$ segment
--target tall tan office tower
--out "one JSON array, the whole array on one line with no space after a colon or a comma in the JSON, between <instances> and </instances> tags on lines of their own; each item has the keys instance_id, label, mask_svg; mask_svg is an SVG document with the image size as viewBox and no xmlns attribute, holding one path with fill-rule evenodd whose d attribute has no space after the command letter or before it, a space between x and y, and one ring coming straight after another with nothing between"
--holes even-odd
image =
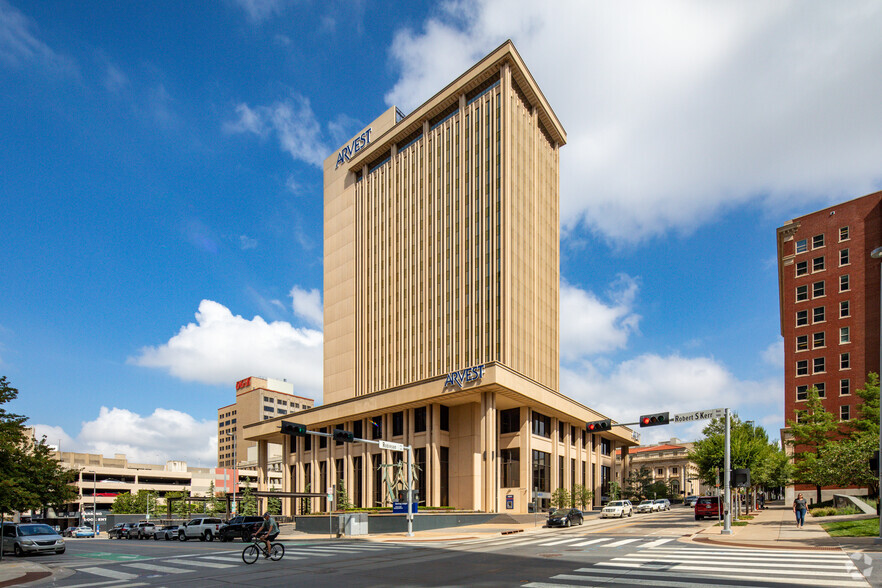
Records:
<instances>
[{"instance_id":1,"label":"tall tan office tower","mask_svg":"<svg viewBox=\"0 0 882 588\"><path fill-rule=\"evenodd\" d=\"M393 106L324 161L325 242L324 275L324 405L298 414L296 420L314 430L346 429L367 440L387 440L414 446L421 504L489 511L526 512L529 504L546 505L553 489L584 485L595 491L597 502L611 479L615 448L636 445L629 430L620 426L600 435L586 433L585 422L604 417L559 393L559 149L566 143L566 133L511 42L506 42L406 117ZM382 477L383 467L398 460L396 453L369 443L345 443L307 438L286 445L290 489L344 487L351 502L364 506L389 504L389 487ZM279 418L246 427L246 437L265 443L279 437Z\"/></svg>"}]
</instances>

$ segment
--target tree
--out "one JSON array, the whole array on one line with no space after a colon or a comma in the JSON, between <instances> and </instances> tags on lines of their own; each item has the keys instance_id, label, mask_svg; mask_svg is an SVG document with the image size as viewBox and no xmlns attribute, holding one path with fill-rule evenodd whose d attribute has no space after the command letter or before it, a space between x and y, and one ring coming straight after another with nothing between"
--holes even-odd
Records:
<instances>
[{"instance_id":1,"label":"tree","mask_svg":"<svg viewBox=\"0 0 882 588\"><path fill-rule=\"evenodd\" d=\"M274 515L281 515L281 499L277 497L269 497L267 501L267 511Z\"/></svg>"},{"instance_id":2,"label":"tree","mask_svg":"<svg viewBox=\"0 0 882 588\"><path fill-rule=\"evenodd\" d=\"M353 507L345 487L342 483L338 485L337 492L337 502L336 506L337 510L351 510Z\"/></svg>"},{"instance_id":3,"label":"tree","mask_svg":"<svg viewBox=\"0 0 882 588\"><path fill-rule=\"evenodd\" d=\"M624 481L623 494L633 500L644 499L653 495L653 491L658 489L652 489L651 487L654 483L652 472L650 469L644 466L639 469L632 469L629 473L628 477Z\"/></svg>"},{"instance_id":4,"label":"tree","mask_svg":"<svg viewBox=\"0 0 882 588\"><path fill-rule=\"evenodd\" d=\"M578 507L582 510L585 510L586 505L591 503L594 493L583 485L577 484L574 488L571 498L571 506L574 508Z\"/></svg>"},{"instance_id":5,"label":"tree","mask_svg":"<svg viewBox=\"0 0 882 588\"><path fill-rule=\"evenodd\" d=\"M609 484L609 496L610 500L618 500L622 492L621 486L615 481L611 481Z\"/></svg>"},{"instance_id":6,"label":"tree","mask_svg":"<svg viewBox=\"0 0 882 588\"><path fill-rule=\"evenodd\" d=\"M301 497L301 515L306 515L311 514L311 499L307 497ZM310 492L311 484L307 483L304 490L305 494Z\"/></svg>"},{"instance_id":7,"label":"tree","mask_svg":"<svg viewBox=\"0 0 882 588\"><path fill-rule=\"evenodd\" d=\"M146 514L148 511L148 503L150 514L157 515L156 497L154 492L146 490L139 490L136 495L129 492L119 494L115 499L112 505L111 509L114 514Z\"/></svg>"},{"instance_id":8,"label":"tree","mask_svg":"<svg viewBox=\"0 0 882 588\"><path fill-rule=\"evenodd\" d=\"M556 506L559 508L565 508L570 502L570 493L564 488L559 488L552 493L551 504Z\"/></svg>"},{"instance_id":9,"label":"tree","mask_svg":"<svg viewBox=\"0 0 882 588\"><path fill-rule=\"evenodd\" d=\"M216 514L223 511L224 507L220 503L218 499L213 480L210 482L209 489L207 493L207 496L209 499L206 504L206 512L212 514Z\"/></svg>"},{"instance_id":10,"label":"tree","mask_svg":"<svg viewBox=\"0 0 882 588\"><path fill-rule=\"evenodd\" d=\"M12 387L5 376L0 376L0 518L6 513L60 506L76 499L77 493L73 483L77 475L77 471L65 469L54 457L44 438L37 441L29 435L24 424L28 420L25 416L7 412L3 406L17 398L18 390Z\"/></svg>"},{"instance_id":11,"label":"tree","mask_svg":"<svg viewBox=\"0 0 882 588\"><path fill-rule=\"evenodd\" d=\"M837 431L838 425L836 416L826 411L815 387L811 387L805 409L797 411L799 416L796 422L789 419L786 423L791 433L791 438L786 442L794 448L794 480L798 483L815 485L817 502L821 502L821 487L833 483L834 473L828 470L820 458L833 440L833 436Z\"/></svg>"},{"instance_id":12,"label":"tree","mask_svg":"<svg viewBox=\"0 0 882 588\"><path fill-rule=\"evenodd\" d=\"M250 481L246 478L244 489L242 490L239 508L239 514L247 516L257 516L257 501L252 492Z\"/></svg>"}]
</instances>

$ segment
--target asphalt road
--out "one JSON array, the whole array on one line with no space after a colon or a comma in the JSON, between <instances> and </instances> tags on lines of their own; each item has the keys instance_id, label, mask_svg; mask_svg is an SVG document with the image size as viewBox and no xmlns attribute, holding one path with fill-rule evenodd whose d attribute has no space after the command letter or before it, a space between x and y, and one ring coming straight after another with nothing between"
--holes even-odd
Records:
<instances>
[{"instance_id":1,"label":"asphalt road","mask_svg":"<svg viewBox=\"0 0 882 588\"><path fill-rule=\"evenodd\" d=\"M566 529L540 529L536 532L459 541L418 543L315 539L285 542L286 556L278 563L262 559L250 566L241 560L242 543L129 541L82 539L68 541L68 552L61 556L43 556L38 559L60 573L41 585L114 587L119 586L337 586L344 587L431 586L524 586L535 588L574 586L667 586L673 588L693 588L708 586L869 586L861 573L868 565L839 552L784 552L780 550L749 550L701 545L680 541L713 522L694 522L691 510L677 509L669 512L637 515L623 520L588 520L585 525Z\"/></svg>"}]
</instances>

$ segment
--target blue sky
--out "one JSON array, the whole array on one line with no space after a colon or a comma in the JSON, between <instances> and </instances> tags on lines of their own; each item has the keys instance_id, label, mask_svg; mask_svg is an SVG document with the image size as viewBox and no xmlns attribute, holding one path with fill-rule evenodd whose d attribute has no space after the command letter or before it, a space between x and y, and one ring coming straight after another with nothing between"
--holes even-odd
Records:
<instances>
[{"instance_id":1,"label":"blue sky","mask_svg":"<svg viewBox=\"0 0 882 588\"><path fill-rule=\"evenodd\" d=\"M228 0L215 2L87 3L0 1L0 203L2 207L0 370L21 392L13 407L62 448L115 453L149 461L179 458L208 466L215 458L215 409L234 400L234 381L252 375L289 379L300 394L321 400L322 160L392 104L409 112L506 39L512 39L569 134L561 156L562 256L562 392L623 422L655 410L683 411L728 406L765 426L773 438L783 423L783 370L777 299L775 228L794 216L882 189L882 76L882 6L874 2L675 2L333 2L273 0ZM700 425L644 429L644 441L698 436Z\"/></svg>"}]
</instances>

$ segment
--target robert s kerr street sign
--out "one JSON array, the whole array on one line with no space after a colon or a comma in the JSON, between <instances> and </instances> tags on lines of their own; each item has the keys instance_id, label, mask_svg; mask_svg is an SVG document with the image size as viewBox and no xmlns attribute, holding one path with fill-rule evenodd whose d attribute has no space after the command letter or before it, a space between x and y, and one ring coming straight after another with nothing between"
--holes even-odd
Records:
<instances>
[{"instance_id":1,"label":"robert s kerr street sign","mask_svg":"<svg viewBox=\"0 0 882 588\"><path fill-rule=\"evenodd\" d=\"M707 420L717 418L723 418L725 409L719 408L711 409L674 414L672 417L671 422L675 424L703 420Z\"/></svg>"}]
</instances>

